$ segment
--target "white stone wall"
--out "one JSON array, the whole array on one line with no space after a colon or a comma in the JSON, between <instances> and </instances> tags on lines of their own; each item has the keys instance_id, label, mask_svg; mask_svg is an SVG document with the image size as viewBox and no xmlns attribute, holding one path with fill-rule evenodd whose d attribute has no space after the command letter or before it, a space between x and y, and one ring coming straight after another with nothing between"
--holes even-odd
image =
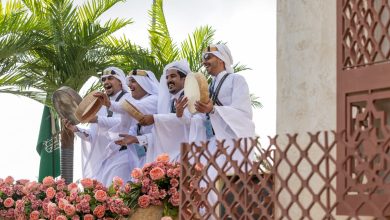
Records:
<instances>
[{"instance_id":1,"label":"white stone wall","mask_svg":"<svg viewBox=\"0 0 390 220\"><path fill-rule=\"evenodd\" d=\"M332 130L336 128L336 0L278 0L277 9L277 127L277 134L324 130Z\"/></svg>"}]
</instances>

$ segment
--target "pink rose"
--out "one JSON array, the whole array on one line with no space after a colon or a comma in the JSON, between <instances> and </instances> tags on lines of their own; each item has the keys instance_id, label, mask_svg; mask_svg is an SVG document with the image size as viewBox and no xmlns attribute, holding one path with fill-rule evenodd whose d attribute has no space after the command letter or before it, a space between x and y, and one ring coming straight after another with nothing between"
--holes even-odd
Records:
<instances>
[{"instance_id":1,"label":"pink rose","mask_svg":"<svg viewBox=\"0 0 390 220\"><path fill-rule=\"evenodd\" d=\"M49 202L47 206L48 210L48 212L51 216L52 215L56 214L57 210L57 205L54 203L50 202L50 204Z\"/></svg>"},{"instance_id":2,"label":"pink rose","mask_svg":"<svg viewBox=\"0 0 390 220\"><path fill-rule=\"evenodd\" d=\"M76 210L77 209L73 206L75 205L70 204L66 204L64 208L64 212L67 214L65 215L72 216L75 214Z\"/></svg>"},{"instance_id":3,"label":"pink rose","mask_svg":"<svg viewBox=\"0 0 390 220\"><path fill-rule=\"evenodd\" d=\"M126 207L123 207L121 210L121 215L125 216L129 215L130 211L130 208Z\"/></svg>"},{"instance_id":4,"label":"pink rose","mask_svg":"<svg viewBox=\"0 0 390 220\"><path fill-rule=\"evenodd\" d=\"M150 172L150 175L152 180L156 180L160 179L164 177L165 173L163 169L159 167L157 167L153 168Z\"/></svg>"},{"instance_id":5,"label":"pink rose","mask_svg":"<svg viewBox=\"0 0 390 220\"><path fill-rule=\"evenodd\" d=\"M80 217L77 215L73 215L75 216L72 216L71 220L80 220Z\"/></svg>"},{"instance_id":6,"label":"pink rose","mask_svg":"<svg viewBox=\"0 0 390 220\"><path fill-rule=\"evenodd\" d=\"M144 170L152 166L152 163L145 163L143 169Z\"/></svg>"},{"instance_id":7,"label":"pink rose","mask_svg":"<svg viewBox=\"0 0 390 220\"><path fill-rule=\"evenodd\" d=\"M69 192L74 191L78 190L78 187L76 183L71 183L67 186L68 190L69 191L71 191Z\"/></svg>"},{"instance_id":8,"label":"pink rose","mask_svg":"<svg viewBox=\"0 0 390 220\"><path fill-rule=\"evenodd\" d=\"M113 184L117 186L122 186L124 182L123 179L117 176L116 175L113 179Z\"/></svg>"},{"instance_id":9,"label":"pink rose","mask_svg":"<svg viewBox=\"0 0 390 220\"><path fill-rule=\"evenodd\" d=\"M58 201L58 207L63 210L65 207L65 205L69 203L66 199L60 198Z\"/></svg>"},{"instance_id":10,"label":"pink rose","mask_svg":"<svg viewBox=\"0 0 390 220\"><path fill-rule=\"evenodd\" d=\"M150 197L147 195L143 195L139 197L138 200L138 204L141 208L145 208L149 206L150 202Z\"/></svg>"},{"instance_id":11,"label":"pink rose","mask_svg":"<svg viewBox=\"0 0 390 220\"><path fill-rule=\"evenodd\" d=\"M101 190L97 190L95 193L94 198L95 196L95 199L101 202L104 202L107 198L107 193L105 191Z\"/></svg>"},{"instance_id":12,"label":"pink rose","mask_svg":"<svg viewBox=\"0 0 390 220\"><path fill-rule=\"evenodd\" d=\"M6 198L3 203L6 208L9 208L13 206L14 204L14 200L13 199L9 197L10 198Z\"/></svg>"},{"instance_id":13,"label":"pink rose","mask_svg":"<svg viewBox=\"0 0 390 220\"><path fill-rule=\"evenodd\" d=\"M55 181L53 177L52 176L48 176L44 178L42 182L43 185L46 186L50 186L54 185Z\"/></svg>"},{"instance_id":14,"label":"pink rose","mask_svg":"<svg viewBox=\"0 0 390 220\"><path fill-rule=\"evenodd\" d=\"M160 190L159 193L159 198L164 199L165 198L167 194L166 190Z\"/></svg>"},{"instance_id":15,"label":"pink rose","mask_svg":"<svg viewBox=\"0 0 390 220\"><path fill-rule=\"evenodd\" d=\"M162 220L174 220L169 216L165 216L160 219Z\"/></svg>"},{"instance_id":16,"label":"pink rose","mask_svg":"<svg viewBox=\"0 0 390 220\"><path fill-rule=\"evenodd\" d=\"M83 187L86 188L93 188L93 180L89 178L85 178L80 181Z\"/></svg>"},{"instance_id":17,"label":"pink rose","mask_svg":"<svg viewBox=\"0 0 390 220\"><path fill-rule=\"evenodd\" d=\"M169 155L167 153L163 153L163 154L158 155L156 159L157 162L169 162L170 160Z\"/></svg>"},{"instance_id":18,"label":"pink rose","mask_svg":"<svg viewBox=\"0 0 390 220\"><path fill-rule=\"evenodd\" d=\"M46 197L50 199L54 198L54 197L56 194L56 192L54 188L53 187L49 187L48 189L47 187L46 193Z\"/></svg>"},{"instance_id":19,"label":"pink rose","mask_svg":"<svg viewBox=\"0 0 390 220\"><path fill-rule=\"evenodd\" d=\"M85 214L83 220L94 220L94 216L90 214L86 214L86 216Z\"/></svg>"},{"instance_id":20,"label":"pink rose","mask_svg":"<svg viewBox=\"0 0 390 220\"><path fill-rule=\"evenodd\" d=\"M169 200L173 206L179 206L180 202L180 195L177 191L176 193L172 194L171 198Z\"/></svg>"},{"instance_id":21,"label":"pink rose","mask_svg":"<svg viewBox=\"0 0 390 220\"><path fill-rule=\"evenodd\" d=\"M16 183L23 185L28 184L26 183L31 182L29 180L25 179L21 179L16 181L18 182Z\"/></svg>"},{"instance_id":22,"label":"pink rose","mask_svg":"<svg viewBox=\"0 0 390 220\"><path fill-rule=\"evenodd\" d=\"M63 215L58 215L60 216L57 216L55 220L67 220L67 217Z\"/></svg>"},{"instance_id":23,"label":"pink rose","mask_svg":"<svg viewBox=\"0 0 390 220\"><path fill-rule=\"evenodd\" d=\"M13 184L14 180L15 179L11 176L7 176L4 181L7 185L9 185Z\"/></svg>"},{"instance_id":24,"label":"pink rose","mask_svg":"<svg viewBox=\"0 0 390 220\"><path fill-rule=\"evenodd\" d=\"M29 219L32 220L38 220L40 216L40 212L35 210L31 212L29 216Z\"/></svg>"},{"instance_id":25,"label":"pink rose","mask_svg":"<svg viewBox=\"0 0 390 220\"><path fill-rule=\"evenodd\" d=\"M137 179L141 178L143 174L142 169L139 168L135 168L131 173L131 177L135 179Z\"/></svg>"},{"instance_id":26,"label":"pink rose","mask_svg":"<svg viewBox=\"0 0 390 220\"><path fill-rule=\"evenodd\" d=\"M131 184L129 183L127 183L124 188L124 190L127 194L128 193L131 191Z\"/></svg>"},{"instance_id":27,"label":"pink rose","mask_svg":"<svg viewBox=\"0 0 390 220\"><path fill-rule=\"evenodd\" d=\"M98 205L98 207L97 205L93 211L93 214L97 216L98 218L102 218L104 216L105 212L105 207L102 205Z\"/></svg>"},{"instance_id":28,"label":"pink rose","mask_svg":"<svg viewBox=\"0 0 390 220\"><path fill-rule=\"evenodd\" d=\"M170 181L171 186L174 187L178 187L179 186L179 182L176 178L172 178Z\"/></svg>"}]
</instances>

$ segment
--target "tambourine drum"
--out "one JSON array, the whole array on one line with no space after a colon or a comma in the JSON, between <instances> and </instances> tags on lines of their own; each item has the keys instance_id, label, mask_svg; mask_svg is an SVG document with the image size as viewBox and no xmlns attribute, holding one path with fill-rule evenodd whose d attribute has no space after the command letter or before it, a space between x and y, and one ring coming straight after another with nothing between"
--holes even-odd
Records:
<instances>
[{"instance_id":1,"label":"tambourine drum","mask_svg":"<svg viewBox=\"0 0 390 220\"><path fill-rule=\"evenodd\" d=\"M184 85L184 94L188 99L188 103L187 107L189 111L193 114L197 112L195 108L195 104L197 100L203 103L207 103L209 100L209 95L207 79L206 78L202 73L197 72L195 73L189 73L186 77Z\"/></svg>"},{"instance_id":2,"label":"tambourine drum","mask_svg":"<svg viewBox=\"0 0 390 220\"><path fill-rule=\"evenodd\" d=\"M82 123L88 123L92 118L96 116L97 113L100 109L102 105L102 100L97 97L93 95L99 91L94 91L85 96L78 106L74 114L77 119Z\"/></svg>"},{"instance_id":3,"label":"tambourine drum","mask_svg":"<svg viewBox=\"0 0 390 220\"><path fill-rule=\"evenodd\" d=\"M144 116L144 114L142 113L133 105L127 100L126 100L121 103L121 105L122 109L126 111L127 113L138 121L140 121Z\"/></svg>"},{"instance_id":4,"label":"tambourine drum","mask_svg":"<svg viewBox=\"0 0 390 220\"><path fill-rule=\"evenodd\" d=\"M62 86L53 93L52 99L54 107L57 112L61 118L64 118L68 120L73 124L78 124L79 122L75 116L74 115L75 112L77 107L82 100L80 96L76 91L71 88L67 86Z\"/></svg>"}]
</instances>

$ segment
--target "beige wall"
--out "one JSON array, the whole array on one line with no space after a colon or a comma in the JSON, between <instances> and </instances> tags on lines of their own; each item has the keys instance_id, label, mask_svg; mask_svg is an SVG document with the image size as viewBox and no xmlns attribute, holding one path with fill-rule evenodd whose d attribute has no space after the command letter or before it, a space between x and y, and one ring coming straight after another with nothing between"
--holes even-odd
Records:
<instances>
[{"instance_id":1,"label":"beige wall","mask_svg":"<svg viewBox=\"0 0 390 220\"><path fill-rule=\"evenodd\" d=\"M336 129L336 0L277 0L277 121L276 130L280 136L278 143L282 149L287 143L286 133L298 133L298 143L301 147L307 145L309 137L306 132L312 132ZM308 176L312 170L309 164L300 164L297 169L301 176ZM316 205L310 209L311 217L320 219L324 213L321 207ZM290 178L287 185L295 192L301 185L299 178ZM295 203L289 210L290 217L294 216L298 218L302 215L301 210ZM301 193L299 199L304 206L311 203L311 193ZM288 164L278 166L278 173L283 177L291 171ZM323 184L321 178L308 184L315 191L321 190ZM282 206L289 203L289 194L282 191L278 199ZM298 151L289 150L286 157L295 162L301 155ZM308 157L312 159L321 157L321 150L313 150L308 153ZM277 218L283 219L279 210L276 209ZM335 202L335 195L331 193L331 203ZM280 183L276 182L276 188L280 187ZM336 219L346 219L340 216ZM335 171L333 166L331 173ZM321 196L321 200L326 198Z\"/></svg>"},{"instance_id":2,"label":"beige wall","mask_svg":"<svg viewBox=\"0 0 390 220\"><path fill-rule=\"evenodd\" d=\"M332 130L336 128L336 0L278 0L277 5L277 124L276 128L278 134L324 130Z\"/></svg>"}]
</instances>

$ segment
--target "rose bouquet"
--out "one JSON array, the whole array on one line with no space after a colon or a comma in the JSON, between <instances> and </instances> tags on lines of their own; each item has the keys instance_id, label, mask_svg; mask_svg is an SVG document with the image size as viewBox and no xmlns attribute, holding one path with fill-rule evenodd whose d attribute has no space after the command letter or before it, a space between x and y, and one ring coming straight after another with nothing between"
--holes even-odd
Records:
<instances>
[{"instance_id":1,"label":"rose bouquet","mask_svg":"<svg viewBox=\"0 0 390 220\"><path fill-rule=\"evenodd\" d=\"M42 183L33 182L26 180L19 180L15 182L11 176L5 179L0 179L0 219L32 219L30 220L45 219L63 220L70 219L111 219L123 217L127 217L130 212L130 210L119 196L123 187L113 187L119 190L110 194L104 186L95 180L89 179L80 180L83 187L82 191L75 182L66 186L64 179L55 180L51 177L44 178Z\"/></svg>"},{"instance_id":2,"label":"rose bouquet","mask_svg":"<svg viewBox=\"0 0 390 220\"><path fill-rule=\"evenodd\" d=\"M143 168L135 168L131 174L133 181L128 183L129 192L122 196L128 206L133 209L140 208L146 208L151 205L158 206L163 206L163 216L169 216L176 217L178 214L178 207L180 202L179 191L180 164L175 162L169 162L169 157L166 153L158 156L155 162L145 164Z\"/></svg>"}]
</instances>

